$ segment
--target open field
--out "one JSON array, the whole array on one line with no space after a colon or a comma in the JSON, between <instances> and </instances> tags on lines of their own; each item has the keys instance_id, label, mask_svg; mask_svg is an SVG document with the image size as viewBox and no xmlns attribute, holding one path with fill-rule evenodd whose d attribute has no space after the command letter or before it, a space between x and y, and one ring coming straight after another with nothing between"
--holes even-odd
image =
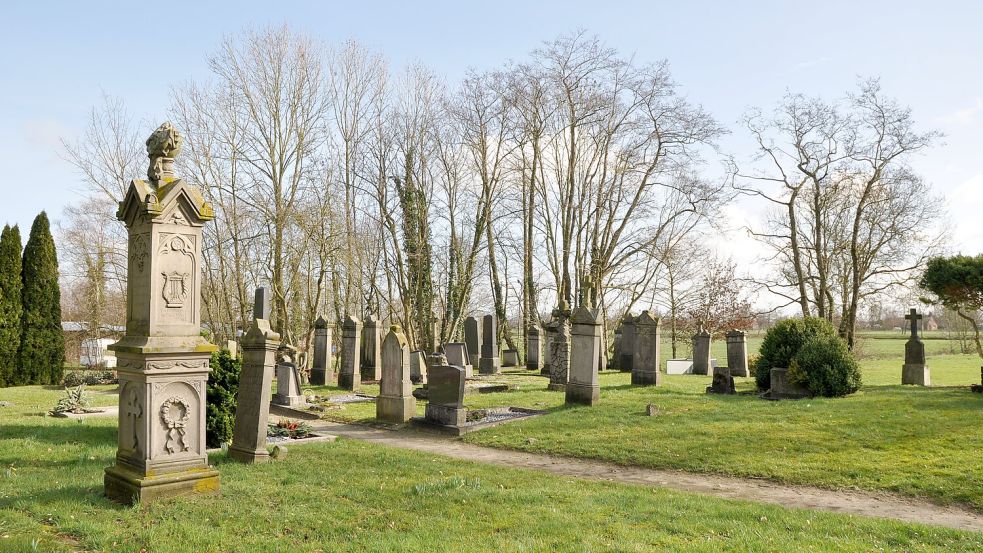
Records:
<instances>
[{"instance_id":1,"label":"open field","mask_svg":"<svg viewBox=\"0 0 983 553\"><path fill-rule=\"evenodd\" d=\"M17 403L4 409L0 434L0 551L141 551L165 552L202 551L412 551L593 550L650 551L654 549L697 551L981 551L983 536L937 528L731 501L629 485L585 481L459 461L348 440L292 447L286 461L251 467L228 462L223 453L211 456L222 475L222 491L218 496L189 498L130 508L117 506L102 498L102 471L115 454L115 419L91 419L81 422L37 415L58 398L59 391L28 387L0 390L0 399ZM113 394L95 395L98 405L113 404Z\"/></svg>"}]
</instances>

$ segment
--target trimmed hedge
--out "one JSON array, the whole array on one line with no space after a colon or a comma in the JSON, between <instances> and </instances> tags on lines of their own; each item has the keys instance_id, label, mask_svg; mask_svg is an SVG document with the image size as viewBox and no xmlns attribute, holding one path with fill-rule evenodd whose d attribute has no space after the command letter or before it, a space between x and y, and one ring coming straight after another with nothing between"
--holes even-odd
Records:
<instances>
[{"instance_id":1,"label":"trimmed hedge","mask_svg":"<svg viewBox=\"0 0 983 553\"><path fill-rule=\"evenodd\" d=\"M815 395L826 397L841 397L855 392L861 387L861 376L858 364L845 341L835 336L813 336L808 339L795 356L789 367L789 378L792 382L804 385Z\"/></svg>"},{"instance_id":2,"label":"trimmed hedge","mask_svg":"<svg viewBox=\"0 0 983 553\"><path fill-rule=\"evenodd\" d=\"M211 447L221 447L223 443L231 441L233 435L237 395L241 371L241 360L232 357L229 351L223 350L213 354L210 361L211 372L208 378L206 390L206 446Z\"/></svg>"},{"instance_id":3,"label":"trimmed hedge","mask_svg":"<svg viewBox=\"0 0 983 553\"><path fill-rule=\"evenodd\" d=\"M767 331L759 351L759 355L755 367L755 375L757 387L762 391L770 389L770 372L772 368L789 368L795 356L809 338L817 336L837 337L836 330L829 321L821 318L811 317L781 320Z\"/></svg>"}]
</instances>

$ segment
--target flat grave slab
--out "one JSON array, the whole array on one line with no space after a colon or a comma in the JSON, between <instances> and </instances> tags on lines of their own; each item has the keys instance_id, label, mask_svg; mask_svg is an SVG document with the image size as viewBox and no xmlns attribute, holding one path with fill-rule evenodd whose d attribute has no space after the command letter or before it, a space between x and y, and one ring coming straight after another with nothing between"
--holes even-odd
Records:
<instances>
[{"instance_id":1,"label":"flat grave slab","mask_svg":"<svg viewBox=\"0 0 983 553\"><path fill-rule=\"evenodd\" d=\"M467 420L464 424L459 426L434 424L428 421L423 417L412 417L411 424L415 427L448 435L459 436L482 429L500 425L509 422L539 416L547 413L547 411L530 409L518 407L498 407L486 409L480 409L469 411Z\"/></svg>"}]
</instances>

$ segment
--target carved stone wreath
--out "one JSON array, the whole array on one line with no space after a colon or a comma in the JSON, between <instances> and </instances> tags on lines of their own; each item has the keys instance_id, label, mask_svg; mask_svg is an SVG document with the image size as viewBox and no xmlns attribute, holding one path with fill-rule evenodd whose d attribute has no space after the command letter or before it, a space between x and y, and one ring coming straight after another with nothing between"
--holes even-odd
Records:
<instances>
[{"instance_id":1,"label":"carved stone wreath","mask_svg":"<svg viewBox=\"0 0 983 553\"><path fill-rule=\"evenodd\" d=\"M161 407L160 414L161 418L167 429L166 441L164 446L168 453L184 452L190 450L185 440L186 425L190 419L189 409L187 403L182 399L175 396L164 401ZM172 417L172 408L178 407L177 411L181 415L177 417Z\"/></svg>"}]
</instances>

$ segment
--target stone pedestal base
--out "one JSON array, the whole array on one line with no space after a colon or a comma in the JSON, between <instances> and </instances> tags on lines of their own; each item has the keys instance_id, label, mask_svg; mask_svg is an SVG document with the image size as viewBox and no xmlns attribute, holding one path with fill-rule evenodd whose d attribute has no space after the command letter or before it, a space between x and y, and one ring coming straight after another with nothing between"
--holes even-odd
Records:
<instances>
[{"instance_id":1,"label":"stone pedestal base","mask_svg":"<svg viewBox=\"0 0 983 553\"><path fill-rule=\"evenodd\" d=\"M631 370L631 385L637 386L656 385L661 385L661 374L658 370L653 371Z\"/></svg>"},{"instance_id":2,"label":"stone pedestal base","mask_svg":"<svg viewBox=\"0 0 983 553\"><path fill-rule=\"evenodd\" d=\"M526 365L526 369L531 371L538 370L540 369L539 364L538 362L534 361L528 361L527 359Z\"/></svg>"},{"instance_id":3,"label":"stone pedestal base","mask_svg":"<svg viewBox=\"0 0 983 553\"><path fill-rule=\"evenodd\" d=\"M340 373L338 376L338 387L344 390L358 391L360 387L360 377L356 379L355 375Z\"/></svg>"},{"instance_id":4,"label":"stone pedestal base","mask_svg":"<svg viewBox=\"0 0 983 553\"><path fill-rule=\"evenodd\" d=\"M597 403L599 399L599 385L587 385L570 382L565 385L565 403L570 404L593 405Z\"/></svg>"},{"instance_id":5,"label":"stone pedestal base","mask_svg":"<svg viewBox=\"0 0 983 553\"><path fill-rule=\"evenodd\" d=\"M551 372L550 367L547 365L540 368L540 375L543 376L550 376Z\"/></svg>"},{"instance_id":6,"label":"stone pedestal base","mask_svg":"<svg viewBox=\"0 0 983 553\"><path fill-rule=\"evenodd\" d=\"M467 417L467 409L443 405L427 404L425 412L425 421L429 423L441 425L458 426L465 424Z\"/></svg>"},{"instance_id":7,"label":"stone pedestal base","mask_svg":"<svg viewBox=\"0 0 983 553\"><path fill-rule=\"evenodd\" d=\"M491 358L480 358L478 367L479 369L479 374L486 375L498 374L500 371L500 360L496 357Z\"/></svg>"},{"instance_id":8,"label":"stone pedestal base","mask_svg":"<svg viewBox=\"0 0 983 553\"><path fill-rule=\"evenodd\" d=\"M481 359L480 354L471 354L469 357L470 365L473 366L480 366L480 363Z\"/></svg>"},{"instance_id":9,"label":"stone pedestal base","mask_svg":"<svg viewBox=\"0 0 983 553\"><path fill-rule=\"evenodd\" d=\"M228 451L229 457L239 462L252 464L265 463L270 461L270 453L265 448L255 450L239 449L233 445L229 447Z\"/></svg>"},{"instance_id":10,"label":"stone pedestal base","mask_svg":"<svg viewBox=\"0 0 983 553\"><path fill-rule=\"evenodd\" d=\"M313 368L311 371L310 381L312 385L321 386L326 385L330 385L334 379L333 371L327 369L317 368Z\"/></svg>"},{"instance_id":11,"label":"stone pedestal base","mask_svg":"<svg viewBox=\"0 0 983 553\"><path fill-rule=\"evenodd\" d=\"M274 394L272 400L272 404L287 406L296 406L306 404L306 397L302 395L282 396L278 394Z\"/></svg>"},{"instance_id":12,"label":"stone pedestal base","mask_svg":"<svg viewBox=\"0 0 983 553\"><path fill-rule=\"evenodd\" d=\"M902 370L902 385L909 385L930 386L930 371L927 366L920 364L904 364Z\"/></svg>"},{"instance_id":13,"label":"stone pedestal base","mask_svg":"<svg viewBox=\"0 0 983 553\"><path fill-rule=\"evenodd\" d=\"M547 387L547 390L552 391L565 391L566 387L566 385L562 383L558 383L550 382Z\"/></svg>"},{"instance_id":14,"label":"stone pedestal base","mask_svg":"<svg viewBox=\"0 0 983 553\"><path fill-rule=\"evenodd\" d=\"M104 484L106 496L113 501L129 505L190 494L217 493L219 489L219 472L211 467L190 469L183 471L151 476L144 476L136 472L117 466L105 468Z\"/></svg>"},{"instance_id":15,"label":"stone pedestal base","mask_svg":"<svg viewBox=\"0 0 983 553\"><path fill-rule=\"evenodd\" d=\"M413 396L399 397L390 397L379 395L376 400L377 413L376 418L381 421L401 423L409 421L415 414L416 410L416 400Z\"/></svg>"}]
</instances>

